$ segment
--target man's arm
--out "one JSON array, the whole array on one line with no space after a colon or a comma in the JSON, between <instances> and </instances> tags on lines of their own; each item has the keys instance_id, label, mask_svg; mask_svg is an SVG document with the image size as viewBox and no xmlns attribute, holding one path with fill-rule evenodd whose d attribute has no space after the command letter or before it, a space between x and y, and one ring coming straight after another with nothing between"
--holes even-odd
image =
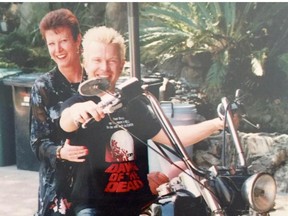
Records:
<instances>
[{"instance_id":1,"label":"man's arm","mask_svg":"<svg viewBox=\"0 0 288 216\"><path fill-rule=\"evenodd\" d=\"M197 143L202 140L203 140L211 135L216 132L223 129L224 125L223 121L219 118L213 118L215 119L207 120L205 121L197 124L181 126L176 126L174 127L175 131L179 137L180 140L184 146L188 146ZM152 138L153 141L158 142L164 144L171 145L171 144L163 129L161 129L158 134Z\"/></svg>"},{"instance_id":2,"label":"man's arm","mask_svg":"<svg viewBox=\"0 0 288 216\"><path fill-rule=\"evenodd\" d=\"M98 106L95 102L91 101L87 101L85 102L75 103L69 107L65 108L61 114L60 121L60 127L66 132L72 132L78 130L81 124L85 123L88 120L92 118L96 121L101 121L105 116L105 115L102 108Z\"/></svg>"},{"instance_id":3,"label":"man's arm","mask_svg":"<svg viewBox=\"0 0 288 216\"><path fill-rule=\"evenodd\" d=\"M78 129L80 126L80 122L76 119L74 119L71 115L71 107L64 109L61 115L60 120L60 127L66 132L72 132L78 130Z\"/></svg>"}]
</instances>

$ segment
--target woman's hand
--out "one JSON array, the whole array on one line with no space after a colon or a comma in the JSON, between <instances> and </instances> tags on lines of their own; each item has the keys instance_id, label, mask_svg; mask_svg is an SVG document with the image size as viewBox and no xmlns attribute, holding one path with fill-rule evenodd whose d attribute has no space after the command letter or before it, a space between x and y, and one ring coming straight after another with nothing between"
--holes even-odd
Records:
<instances>
[{"instance_id":1,"label":"woman's hand","mask_svg":"<svg viewBox=\"0 0 288 216\"><path fill-rule=\"evenodd\" d=\"M59 155L61 159L67 160L73 162L84 162L85 160L85 156L88 155L89 152L86 146L76 146L70 145L70 140L68 139L67 138L63 146L60 150Z\"/></svg>"}]
</instances>

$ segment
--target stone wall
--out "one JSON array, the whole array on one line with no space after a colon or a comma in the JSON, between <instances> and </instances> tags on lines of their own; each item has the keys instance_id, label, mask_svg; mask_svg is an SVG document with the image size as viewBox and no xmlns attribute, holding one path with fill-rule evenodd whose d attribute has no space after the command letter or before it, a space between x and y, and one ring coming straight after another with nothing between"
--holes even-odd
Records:
<instances>
[{"instance_id":1,"label":"stone wall","mask_svg":"<svg viewBox=\"0 0 288 216\"><path fill-rule=\"evenodd\" d=\"M245 133L239 132L239 139L242 144L243 149L248 165L248 169L251 173L262 172L267 172L273 175L277 183L277 191L279 192L288 193L288 134L268 133ZM193 155L194 161L203 168L209 168L212 164L217 165L222 164L221 155L224 137L222 133L211 137L202 143L194 146ZM228 141L226 147L227 151L226 158L227 164L231 163L233 165L237 164L237 153L233 147L230 135L226 133L225 139Z\"/></svg>"}]
</instances>

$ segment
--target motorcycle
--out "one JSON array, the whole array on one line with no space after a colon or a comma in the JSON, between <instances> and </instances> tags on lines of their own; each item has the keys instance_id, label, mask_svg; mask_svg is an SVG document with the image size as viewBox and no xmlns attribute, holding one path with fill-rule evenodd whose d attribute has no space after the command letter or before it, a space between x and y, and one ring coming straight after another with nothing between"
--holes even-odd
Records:
<instances>
[{"instance_id":1,"label":"motorcycle","mask_svg":"<svg viewBox=\"0 0 288 216\"><path fill-rule=\"evenodd\" d=\"M276 183L272 175L263 172L254 174L249 174L245 157L237 132L233 122L233 117L235 113L242 109L243 105L240 99L240 89L236 94L235 100L231 102L225 97L223 97L217 109L219 117L223 119L224 123L231 134L238 157L238 163L236 167L231 167L224 162L219 166L213 165L207 170L201 169L191 160L176 133L173 127L163 111L158 100L150 92L142 89L140 80L135 78L131 78L117 86L117 91L112 94L105 91L109 86L109 82L103 79L96 79L88 80L80 85L79 90L80 94L85 95L97 95L102 99L98 105L102 107L106 113L111 113L123 107L132 100L136 98L140 95L144 95L148 99L155 114L158 118L164 131L172 144L174 154L181 159L181 165L172 161L161 150L162 146L158 146L158 150L153 148L159 155L167 160L175 167L180 170L180 174L157 188L158 193L158 197L152 206L153 215L160 214L155 212L160 211L162 215L170 215L183 216L187 215L204 216L243 216L247 215L268 216L275 203L276 191ZM87 127L92 119L82 125L82 127Z\"/></svg>"}]
</instances>

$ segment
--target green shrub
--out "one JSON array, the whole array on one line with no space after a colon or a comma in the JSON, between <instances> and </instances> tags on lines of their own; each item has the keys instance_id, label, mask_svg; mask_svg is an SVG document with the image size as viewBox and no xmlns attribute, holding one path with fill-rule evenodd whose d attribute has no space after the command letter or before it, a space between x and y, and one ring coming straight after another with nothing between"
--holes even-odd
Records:
<instances>
[{"instance_id":1,"label":"green shrub","mask_svg":"<svg viewBox=\"0 0 288 216\"><path fill-rule=\"evenodd\" d=\"M16 66L22 69L33 69L37 70L46 71L52 67L51 63L52 63L46 48L45 46L32 46L30 42L30 38L29 34L25 34L15 31L5 35L1 35L0 40L0 65L10 67L11 64L12 68Z\"/></svg>"}]
</instances>

